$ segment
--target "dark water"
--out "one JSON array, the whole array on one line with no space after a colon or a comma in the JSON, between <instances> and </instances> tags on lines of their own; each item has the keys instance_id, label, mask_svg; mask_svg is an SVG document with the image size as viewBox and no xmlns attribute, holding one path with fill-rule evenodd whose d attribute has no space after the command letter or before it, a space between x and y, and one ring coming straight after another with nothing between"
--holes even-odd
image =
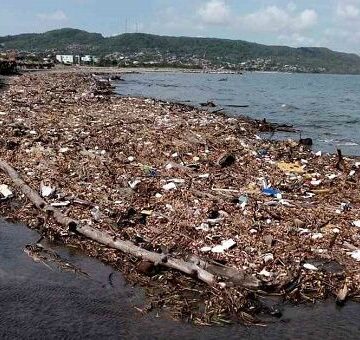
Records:
<instances>
[{"instance_id":1,"label":"dark water","mask_svg":"<svg viewBox=\"0 0 360 340\"><path fill-rule=\"evenodd\" d=\"M127 285L119 273L114 273L111 268L70 249L44 243L70 262L89 274L90 278L80 276L73 273L65 273L58 270L51 270L42 263L36 263L22 251L26 244L36 242L38 235L22 226L0 222L0 339L166 339L170 338L181 339L316 339L323 337L330 339L358 339L360 335L360 304L349 303L339 311L332 302L303 307L285 307L283 319L274 319L274 323L265 328L236 326L220 327L211 328L207 327L201 328L173 321L164 316L158 316L156 312L150 315L143 316L134 307L141 307L144 301L142 290Z\"/></svg>"},{"instance_id":2,"label":"dark water","mask_svg":"<svg viewBox=\"0 0 360 340\"><path fill-rule=\"evenodd\" d=\"M213 101L229 113L246 115L255 118L261 119L265 118L272 122L292 124L302 131L302 137L313 137L315 144L314 149L333 153L337 147L341 148L345 154L360 155L360 135L358 131L360 127L360 76L305 74L264 73L247 73L240 75L195 74L169 73L147 73L143 74L130 74L124 75L125 82L121 82L118 86L118 94L151 97L165 100L189 103L196 105L202 102ZM285 138L290 137L297 139L299 135L278 134L276 138Z\"/></svg>"}]
</instances>

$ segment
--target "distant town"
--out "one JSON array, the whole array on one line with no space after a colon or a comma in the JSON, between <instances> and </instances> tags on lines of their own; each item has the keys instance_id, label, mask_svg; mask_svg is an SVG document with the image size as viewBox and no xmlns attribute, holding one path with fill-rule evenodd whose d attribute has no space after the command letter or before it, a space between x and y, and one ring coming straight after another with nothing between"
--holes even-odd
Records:
<instances>
[{"instance_id":1,"label":"distant town","mask_svg":"<svg viewBox=\"0 0 360 340\"><path fill-rule=\"evenodd\" d=\"M181 55L174 53L162 53L159 51L154 53L142 52L123 53L117 52L105 55L101 57L93 55L71 54L49 54L20 51L2 51L0 54L0 62L10 65L19 69L32 69L37 68L41 69L54 67L55 65L60 64L67 66L73 65L94 66L131 67L155 67L159 68L164 67L190 69L194 69L206 72L224 72L228 71L239 72L248 71L306 73L322 73L326 72L326 68L322 67L314 68L296 64L294 65L283 64L270 58L260 58L244 60L238 63L232 63L224 61L220 58L214 62L209 60L205 57L201 57L194 55Z\"/></svg>"}]
</instances>

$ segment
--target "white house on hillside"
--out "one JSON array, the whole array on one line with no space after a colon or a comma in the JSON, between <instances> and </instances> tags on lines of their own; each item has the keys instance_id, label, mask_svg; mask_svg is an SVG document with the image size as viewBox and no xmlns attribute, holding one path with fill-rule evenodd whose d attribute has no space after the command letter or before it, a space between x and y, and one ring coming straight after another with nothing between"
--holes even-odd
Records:
<instances>
[{"instance_id":1,"label":"white house on hillside","mask_svg":"<svg viewBox=\"0 0 360 340\"><path fill-rule=\"evenodd\" d=\"M98 58L94 56L90 55L56 55L56 60L61 63L64 64L68 65L71 64L89 64L98 62Z\"/></svg>"},{"instance_id":2,"label":"white house on hillside","mask_svg":"<svg viewBox=\"0 0 360 340\"><path fill-rule=\"evenodd\" d=\"M72 55L56 55L56 60L60 62L60 63L67 64L73 64L74 62L74 56Z\"/></svg>"}]
</instances>

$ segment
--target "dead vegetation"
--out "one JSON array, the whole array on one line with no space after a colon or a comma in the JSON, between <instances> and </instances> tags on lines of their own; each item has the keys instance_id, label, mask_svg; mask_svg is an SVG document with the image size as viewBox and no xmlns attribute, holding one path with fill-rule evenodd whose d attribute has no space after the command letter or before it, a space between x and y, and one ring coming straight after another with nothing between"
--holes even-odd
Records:
<instances>
[{"instance_id":1,"label":"dead vegetation","mask_svg":"<svg viewBox=\"0 0 360 340\"><path fill-rule=\"evenodd\" d=\"M50 237L78 247L123 271L132 282L141 284L147 289L150 303L144 310L162 307L176 317L202 324L221 323L239 319L249 323L259 322L256 316L259 312L275 315L274 309L266 307L260 302L259 296L274 295L293 302L312 301L338 295L338 302L359 295L360 229L359 197L360 161L342 156L314 154L294 141L276 142L264 140L257 136L259 124L243 118L236 119L210 113L186 106L147 99L119 98L113 95L107 81L83 73L27 75L14 79L10 88L0 94L0 158L15 169L24 183L37 192L50 210L40 205L36 208L33 203L4 171L0 173L0 212L2 216L24 222ZM75 229L56 223L53 210L115 240L127 241L145 251L159 254L159 258L182 260L212 272L216 279L212 285L201 284L193 271L188 275L172 270L165 270L159 261L124 254L85 237Z\"/></svg>"}]
</instances>

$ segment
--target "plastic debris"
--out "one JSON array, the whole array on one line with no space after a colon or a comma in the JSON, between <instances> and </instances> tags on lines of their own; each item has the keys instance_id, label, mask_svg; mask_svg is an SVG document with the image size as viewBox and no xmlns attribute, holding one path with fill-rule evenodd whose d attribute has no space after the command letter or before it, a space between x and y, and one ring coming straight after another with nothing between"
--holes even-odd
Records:
<instances>
[{"instance_id":1,"label":"plastic debris","mask_svg":"<svg viewBox=\"0 0 360 340\"><path fill-rule=\"evenodd\" d=\"M358 190L360 185L359 158L348 156L343 158L344 170L336 170L338 155L325 154L321 157L317 157L293 140L275 141L253 137L260 132L257 123L244 117L232 118L201 111L185 105L154 100L116 96L94 84L91 75L70 73L62 74L31 73L12 79L12 85L0 93L0 111L9 113L0 117L2 129L1 157L12 164L31 188L40 188L41 179L49 187L57 187L57 195L50 195L46 200L73 218L93 225L119 239L128 240L147 249L162 251L180 259L185 259L186 254L199 254L205 262L219 261L232 268L243 268L253 278L261 274L262 280L269 283L269 293L282 291L281 287L291 287L293 278L287 274L296 272L300 276L295 287L300 294L288 294L291 300L306 296L309 289L314 299L337 294L344 277L322 275L324 266L310 260L309 256L318 256L330 261L335 259L343 265L343 271L348 275L352 294L360 295L354 261L360 261L360 243L355 227L360 228ZM37 212L20 193L15 202L22 208L16 209L9 203L0 204L2 215L18 219L33 226ZM209 293L209 305L227 311L226 300ZM171 298L173 290L167 283L168 273L164 271L156 282ZM246 294L242 294L242 287L231 287L238 298L236 303L249 306ZM95 243L78 240L89 253L99 253ZM118 264L112 252L100 252L106 262ZM60 230L55 223L49 223L45 231L57 236ZM297 271L301 259L313 266L308 269ZM182 293L176 290L178 304L183 304ZM184 280L178 275L179 284L189 285L189 279ZM354 243L351 249L344 246L345 241ZM312 181L322 181L313 187ZM125 271L131 266L123 265ZM76 198L84 202L78 204Z\"/></svg>"},{"instance_id":2,"label":"plastic debris","mask_svg":"<svg viewBox=\"0 0 360 340\"><path fill-rule=\"evenodd\" d=\"M274 258L273 254L269 253L267 254L265 254L263 258L265 263L266 263L270 262L274 260Z\"/></svg>"},{"instance_id":3,"label":"plastic debris","mask_svg":"<svg viewBox=\"0 0 360 340\"><path fill-rule=\"evenodd\" d=\"M142 180L135 179L137 180L131 181L133 182L129 181L128 183L131 189L136 189L137 185L142 182L140 181Z\"/></svg>"},{"instance_id":4,"label":"plastic debris","mask_svg":"<svg viewBox=\"0 0 360 340\"><path fill-rule=\"evenodd\" d=\"M354 220L352 224L356 227L360 228L360 220L356 220L355 222Z\"/></svg>"},{"instance_id":5,"label":"plastic debris","mask_svg":"<svg viewBox=\"0 0 360 340\"><path fill-rule=\"evenodd\" d=\"M311 184L311 185L315 186L319 186L322 182L322 180L320 179L318 180L314 179L310 182Z\"/></svg>"},{"instance_id":6,"label":"plastic debris","mask_svg":"<svg viewBox=\"0 0 360 340\"><path fill-rule=\"evenodd\" d=\"M102 215L98 206L96 206L91 210L91 214L94 220L98 222L101 220Z\"/></svg>"},{"instance_id":7,"label":"plastic debris","mask_svg":"<svg viewBox=\"0 0 360 340\"><path fill-rule=\"evenodd\" d=\"M318 271L318 268L311 264L307 263L306 263L302 266L306 269L312 271Z\"/></svg>"},{"instance_id":8,"label":"plastic debris","mask_svg":"<svg viewBox=\"0 0 360 340\"><path fill-rule=\"evenodd\" d=\"M54 207L65 207L70 205L72 203L69 201L65 201L61 202L52 202L50 205Z\"/></svg>"},{"instance_id":9,"label":"plastic debris","mask_svg":"<svg viewBox=\"0 0 360 340\"><path fill-rule=\"evenodd\" d=\"M236 245L236 242L232 239L228 239L230 240L225 240L221 242L221 245L216 246L211 249L212 252L215 253L223 253L225 251L230 249Z\"/></svg>"},{"instance_id":10,"label":"plastic debris","mask_svg":"<svg viewBox=\"0 0 360 340\"><path fill-rule=\"evenodd\" d=\"M239 206L244 210L249 201L248 197L246 196L240 196L238 199L239 202Z\"/></svg>"},{"instance_id":11,"label":"plastic debris","mask_svg":"<svg viewBox=\"0 0 360 340\"><path fill-rule=\"evenodd\" d=\"M59 149L59 153L65 153L69 151L70 149L68 147L64 147Z\"/></svg>"},{"instance_id":12,"label":"plastic debris","mask_svg":"<svg viewBox=\"0 0 360 340\"><path fill-rule=\"evenodd\" d=\"M208 223L202 223L200 226L195 228L196 230L208 232L210 229L210 227Z\"/></svg>"},{"instance_id":13,"label":"plastic debris","mask_svg":"<svg viewBox=\"0 0 360 340\"><path fill-rule=\"evenodd\" d=\"M321 233L315 233L310 237L314 240L322 239L323 238L323 234Z\"/></svg>"},{"instance_id":14,"label":"plastic debris","mask_svg":"<svg viewBox=\"0 0 360 340\"><path fill-rule=\"evenodd\" d=\"M54 187L48 186L43 183L41 183L40 186L40 192L42 197L45 198L50 197L55 193L56 189Z\"/></svg>"},{"instance_id":15,"label":"plastic debris","mask_svg":"<svg viewBox=\"0 0 360 340\"><path fill-rule=\"evenodd\" d=\"M350 253L351 257L357 261L360 261L360 249L356 250L354 250L354 251Z\"/></svg>"},{"instance_id":16,"label":"plastic debris","mask_svg":"<svg viewBox=\"0 0 360 340\"><path fill-rule=\"evenodd\" d=\"M260 191L263 191L261 192L267 196L275 197L279 197L279 193L280 195L281 193L278 189L268 188L264 188Z\"/></svg>"},{"instance_id":17,"label":"plastic debris","mask_svg":"<svg viewBox=\"0 0 360 340\"><path fill-rule=\"evenodd\" d=\"M5 200L13 197L13 193L10 189L8 185L2 184L0 186L0 198L1 200Z\"/></svg>"},{"instance_id":18,"label":"plastic debris","mask_svg":"<svg viewBox=\"0 0 360 340\"><path fill-rule=\"evenodd\" d=\"M260 275L268 278L272 276L272 273L268 271L264 268L259 274Z\"/></svg>"},{"instance_id":19,"label":"plastic debris","mask_svg":"<svg viewBox=\"0 0 360 340\"><path fill-rule=\"evenodd\" d=\"M176 184L174 182L170 182L170 183L165 184L163 187L164 190L168 191L173 190L177 188Z\"/></svg>"}]
</instances>

